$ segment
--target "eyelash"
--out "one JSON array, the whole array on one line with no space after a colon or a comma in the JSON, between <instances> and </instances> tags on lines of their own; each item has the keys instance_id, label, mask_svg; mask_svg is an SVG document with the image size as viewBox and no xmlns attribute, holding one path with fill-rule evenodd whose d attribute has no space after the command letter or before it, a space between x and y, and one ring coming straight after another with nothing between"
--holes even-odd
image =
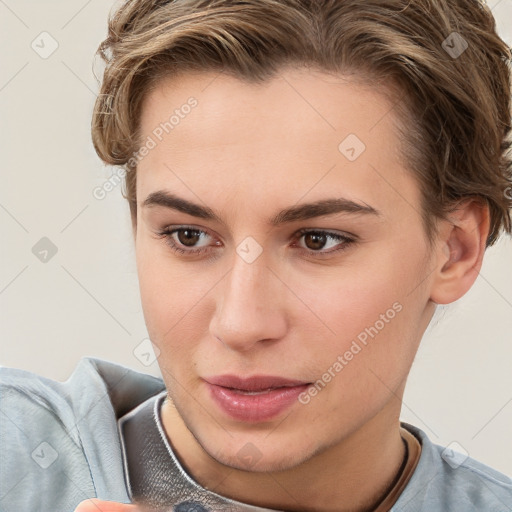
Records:
<instances>
[{"instance_id":1,"label":"eyelash","mask_svg":"<svg viewBox=\"0 0 512 512\"><path fill-rule=\"evenodd\" d=\"M312 229L302 229L297 232L295 238L298 242L303 235L312 234L324 236L344 243L337 249L326 252L314 251L309 249L299 248L308 255L318 258L329 256L335 253L339 253L347 249L357 241L345 235L338 234L328 231ZM157 233L158 238L163 238L165 242L173 252L183 255L197 256L208 251L209 246L199 249L193 249L189 250L183 249L174 242L172 235L177 232L189 230L194 232L207 234L206 231L189 226L182 226L182 227L170 229L169 227Z\"/></svg>"}]
</instances>

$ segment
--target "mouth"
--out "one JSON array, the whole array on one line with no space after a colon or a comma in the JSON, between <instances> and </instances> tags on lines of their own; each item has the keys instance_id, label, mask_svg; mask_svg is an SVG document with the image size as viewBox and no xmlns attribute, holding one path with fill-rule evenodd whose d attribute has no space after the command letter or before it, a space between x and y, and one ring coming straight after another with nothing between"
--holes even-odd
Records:
<instances>
[{"instance_id":1,"label":"mouth","mask_svg":"<svg viewBox=\"0 0 512 512\"><path fill-rule=\"evenodd\" d=\"M228 375L207 378L203 379L210 393L210 397L220 412L238 421L255 423L268 421L280 415L296 401L301 393L305 391L312 383L303 381L286 379L273 376L256 376L244 378Z\"/></svg>"},{"instance_id":2,"label":"mouth","mask_svg":"<svg viewBox=\"0 0 512 512\"><path fill-rule=\"evenodd\" d=\"M224 388L236 393L238 393L242 395L248 396L252 396L265 394L276 389L281 389L279 388L268 388L264 390L256 391L250 391L241 389L233 388Z\"/></svg>"}]
</instances>

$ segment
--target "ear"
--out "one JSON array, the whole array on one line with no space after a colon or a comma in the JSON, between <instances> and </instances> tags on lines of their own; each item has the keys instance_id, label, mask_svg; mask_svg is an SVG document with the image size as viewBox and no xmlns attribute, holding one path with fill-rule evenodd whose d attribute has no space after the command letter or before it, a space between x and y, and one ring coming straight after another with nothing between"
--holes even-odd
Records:
<instances>
[{"instance_id":1,"label":"ear","mask_svg":"<svg viewBox=\"0 0 512 512\"><path fill-rule=\"evenodd\" d=\"M489 208L487 204L474 199L469 199L457 206L456 210L450 213L447 220L440 221L437 251L437 263L432 282L430 299L436 304L449 304L461 298L473 285L481 268L490 226L490 219Z\"/></svg>"}]
</instances>

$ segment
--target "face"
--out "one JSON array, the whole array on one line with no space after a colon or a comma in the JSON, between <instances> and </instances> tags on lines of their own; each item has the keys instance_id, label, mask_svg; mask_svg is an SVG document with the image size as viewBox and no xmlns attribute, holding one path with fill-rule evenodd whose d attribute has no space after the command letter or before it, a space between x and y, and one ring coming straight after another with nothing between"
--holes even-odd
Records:
<instances>
[{"instance_id":1,"label":"face","mask_svg":"<svg viewBox=\"0 0 512 512\"><path fill-rule=\"evenodd\" d=\"M137 168L137 192L136 254L143 310L149 334L159 353L158 361L171 399L185 425L208 455L228 466L259 471L291 468L322 452L333 448L378 417L384 427L398 416L400 396L420 339L434 311L429 300L429 253L420 215L420 190L412 175L401 162L393 107L382 93L342 78L290 68L263 85L249 85L229 76L210 73L190 74L162 81L144 102L141 120L142 139L149 147Z\"/></svg>"}]
</instances>

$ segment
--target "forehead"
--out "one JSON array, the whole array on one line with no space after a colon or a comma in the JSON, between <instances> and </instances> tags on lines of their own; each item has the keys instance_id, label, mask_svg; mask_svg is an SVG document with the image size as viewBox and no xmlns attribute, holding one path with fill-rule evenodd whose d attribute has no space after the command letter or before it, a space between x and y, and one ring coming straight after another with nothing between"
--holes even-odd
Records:
<instances>
[{"instance_id":1,"label":"forehead","mask_svg":"<svg viewBox=\"0 0 512 512\"><path fill-rule=\"evenodd\" d=\"M242 193L250 194L256 205L274 204L286 196L288 203L306 196L309 201L334 194L375 204L379 209L397 209L397 199L402 196L403 208L411 208L410 202L418 202L418 185L400 161L400 142L396 127L397 118L390 100L382 92L349 79L301 69L288 69L265 83L250 84L223 73L191 73L161 81L148 95L143 105L141 119L142 142L152 140L151 149L138 165L137 194L139 205L148 194L158 189L178 190L192 199L191 192L201 198L218 196L235 200Z\"/></svg>"},{"instance_id":2,"label":"forehead","mask_svg":"<svg viewBox=\"0 0 512 512\"><path fill-rule=\"evenodd\" d=\"M285 149L287 142L306 137L325 138L327 144L348 133L357 133L364 142L369 142L376 125L382 123L387 129L393 119L393 106L381 90L343 76L334 76L315 71L291 68L262 83L249 83L223 73L190 73L162 80L156 84L148 94L143 105L141 117L142 132L148 134L173 117L180 117L171 121L173 137L165 137L169 130L164 130L163 136L177 151L183 138L200 148L222 144L243 143L245 149L256 146L266 134L269 140L275 135L286 136L276 141ZM197 104L190 112L187 106L192 97ZM245 137L248 131L254 134L252 138ZM301 146L294 146L295 151L301 151ZM183 122L187 117L194 122Z\"/></svg>"}]
</instances>

